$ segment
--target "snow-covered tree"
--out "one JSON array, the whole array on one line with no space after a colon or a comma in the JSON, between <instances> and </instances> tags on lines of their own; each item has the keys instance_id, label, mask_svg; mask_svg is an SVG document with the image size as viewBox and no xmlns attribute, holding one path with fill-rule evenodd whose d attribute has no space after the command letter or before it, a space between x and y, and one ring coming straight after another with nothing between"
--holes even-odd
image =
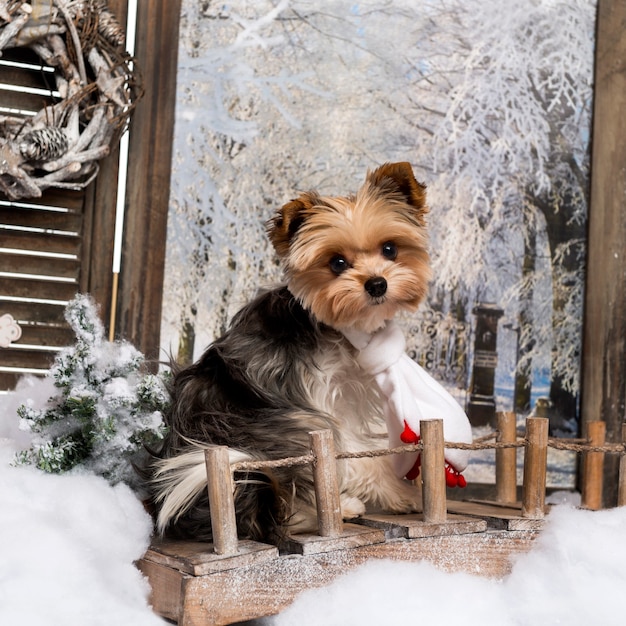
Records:
<instances>
[{"instance_id":1,"label":"snow-covered tree","mask_svg":"<svg viewBox=\"0 0 626 626\"><path fill-rule=\"evenodd\" d=\"M76 343L60 352L50 372L58 391L43 409L35 409L27 403L18 408L20 427L32 434L32 446L18 455L18 463L31 464L47 472L60 473L79 467L103 476L113 484L123 481L133 486L138 486L138 479L131 462L138 459L146 445L153 445L163 437L165 430L162 417L169 400L162 376L153 375L142 371L143 357L129 342L107 342L94 304L88 296L80 295L67 305L66 318L76 336Z\"/></svg>"}]
</instances>

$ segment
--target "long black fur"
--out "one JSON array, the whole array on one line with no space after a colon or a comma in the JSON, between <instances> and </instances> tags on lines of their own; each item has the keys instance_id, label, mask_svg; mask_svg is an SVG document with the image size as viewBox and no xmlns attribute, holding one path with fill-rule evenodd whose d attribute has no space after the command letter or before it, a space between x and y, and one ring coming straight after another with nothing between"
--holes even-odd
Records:
<instances>
[{"instance_id":1,"label":"long black fur","mask_svg":"<svg viewBox=\"0 0 626 626\"><path fill-rule=\"evenodd\" d=\"M293 374L317 368L313 360L314 348L325 341L336 342L339 336L333 329L316 324L285 287L263 293L241 310L233 319L229 330L211 345L197 362L186 368L175 371L170 386L171 410L167 418L169 432L158 457L167 458L183 452L191 440L208 444L223 445L246 452L255 458L273 459L310 454L309 430L332 427L332 421L307 403L306 376ZM288 503L296 492L300 495L313 493L311 468L298 466L261 472L235 474L235 504L239 536L274 542L282 536L289 508ZM168 526L165 533L175 537L211 541L212 537L208 497L203 492L188 511ZM260 352L264 361L261 376L251 357Z\"/></svg>"}]
</instances>

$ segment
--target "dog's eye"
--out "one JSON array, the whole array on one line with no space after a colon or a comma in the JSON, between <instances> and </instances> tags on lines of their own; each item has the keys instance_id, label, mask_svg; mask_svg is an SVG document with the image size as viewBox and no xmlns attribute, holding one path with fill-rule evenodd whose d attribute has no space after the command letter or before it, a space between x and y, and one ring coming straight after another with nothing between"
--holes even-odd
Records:
<instances>
[{"instance_id":1,"label":"dog's eye","mask_svg":"<svg viewBox=\"0 0 626 626\"><path fill-rule=\"evenodd\" d=\"M334 255L329 262L329 266L331 270L334 274L338 275L342 273L347 269L348 269L349 265L347 261L343 256L339 255Z\"/></svg>"},{"instance_id":2,"label":"dog's eye","mask_svg":"<svg viewBox=\"0 0 626 626\"><path fill-rule=\"evenodd\" d=\"M382 246L382 256L389 260L395 260L397 256L397 248L394 243L389 241L390 242L385 242Z\"/></svg>"}]
</instances>

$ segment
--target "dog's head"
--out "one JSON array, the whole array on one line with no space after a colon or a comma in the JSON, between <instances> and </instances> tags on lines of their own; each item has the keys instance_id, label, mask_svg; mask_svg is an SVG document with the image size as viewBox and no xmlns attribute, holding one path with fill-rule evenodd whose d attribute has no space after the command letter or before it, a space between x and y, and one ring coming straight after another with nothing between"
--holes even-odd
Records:
<instances>
[{"instance_id":1,"label":"dog's head","mask_svg":"<svg viewBox=\"0 0 626 626\"><path fill-rule=\"evenodd\" d=\"M307 192L283 206L268 224L269 237L283 265L290 291L318 320L336 329L355 328L370 332L380 327L400 310L414 311L425 295L430 275L425 216L427 211L424 186L417 182L408 163L386 164L367 174L365 182L355 195L344 197L324 197L314 192Z\"/></svg>"}]
</instances>

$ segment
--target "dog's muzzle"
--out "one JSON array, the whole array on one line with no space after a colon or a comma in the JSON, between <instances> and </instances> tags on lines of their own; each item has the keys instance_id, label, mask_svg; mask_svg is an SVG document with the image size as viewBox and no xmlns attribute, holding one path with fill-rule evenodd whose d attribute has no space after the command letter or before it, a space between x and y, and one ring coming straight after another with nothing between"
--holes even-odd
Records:
<instances>
[{"instance_id":1,"label":"dog's muzzle","mask_svg":"<svg viewBox=\"0 0 626 626\"><path fill-rule=\"evenodd\" d=\"M380 298L386 293L387 289L387 282L385 278L379 276L368 279L363 286L369 295L375 298Z\"/></svg>"}]
</instances>

